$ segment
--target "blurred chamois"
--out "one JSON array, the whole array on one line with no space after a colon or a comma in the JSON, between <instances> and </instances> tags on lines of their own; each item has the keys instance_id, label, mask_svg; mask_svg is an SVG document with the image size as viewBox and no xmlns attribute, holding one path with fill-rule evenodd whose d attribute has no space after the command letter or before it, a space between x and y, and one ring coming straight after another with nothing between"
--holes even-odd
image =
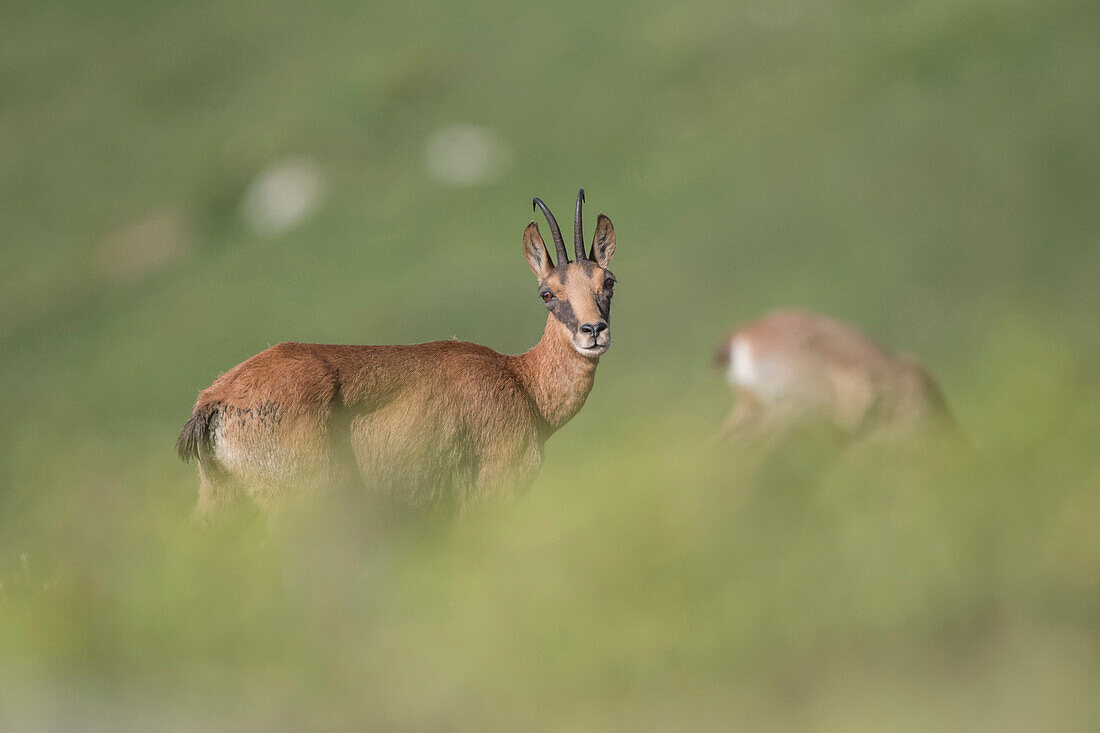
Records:
<instances>
[{"instance_id":1,"label":"blurred chamois","mask_svg":"<svg viewBox=\"0 0 1100 733\"><path fill-rule=\"evenodd\" d=\"M731 332L716 350L716 363L725 370L736 400L717 441L750 442L755 439L780 437L809 425L824 426L845 442L866 439L892 439L939 431L955 432L955 424L938 384L915 359L892 352L853 326L824 315L798 310L772 312Z\"/></svg>"}]
</instances>

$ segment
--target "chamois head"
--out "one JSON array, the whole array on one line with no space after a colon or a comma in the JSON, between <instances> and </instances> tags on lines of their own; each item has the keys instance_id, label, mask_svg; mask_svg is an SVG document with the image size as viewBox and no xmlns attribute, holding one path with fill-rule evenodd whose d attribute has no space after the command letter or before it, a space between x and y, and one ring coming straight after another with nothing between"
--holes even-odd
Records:
<instances>
[{"instance_id":1,"label":"chamois head","mask_svg":"<svg viewBox=\"0 0 1100 733\"><path fill-rule=\"evenodd\" d=\"M539 297L569 337L575 350L586 357L598 357L610 348L610 307L616 278L607 268L615 248L615 233L610 219L603 214L599 214L590 252L586 256L583 238L582 213L583 189L578 192L574 224L574 260L570 261L557 222L548 208L538 197L533 200L533 205L541 209L548 222L556 247L557 265L552 261L534 220L527 226L523 238L525 256L529 265L539 281Z\"/></svg>"}]
</instances>

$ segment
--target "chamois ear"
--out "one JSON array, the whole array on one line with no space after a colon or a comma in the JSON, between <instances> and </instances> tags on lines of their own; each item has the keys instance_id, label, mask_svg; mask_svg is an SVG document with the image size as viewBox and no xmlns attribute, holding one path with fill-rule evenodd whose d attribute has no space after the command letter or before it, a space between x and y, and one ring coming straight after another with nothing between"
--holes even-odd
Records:
<instances>
[{"instance_id":1,"label":"chamois ear","mask_svg":"<svg viewBox=\"0 0 1100 733\"><path fill-rule=\"evenodd\" d=\"M598 217L596 228L593 239L591 258L601 267L606 268L614 252L616 240L615 233L612 223L608 217L601 213Z\"/></svg>"},{"instance_id":2,"label":"chamois ear","mask_svg":"<svg viewBox=\"0 0 1100 733\"><path fill-rule=\"evenodd\" d=\"M540 234L536 223L532 221L526 228L523 236L524 254L529 265L534 274L541 280L547 278L554 266L552 261Z\"/></svg>"}]
</instances>

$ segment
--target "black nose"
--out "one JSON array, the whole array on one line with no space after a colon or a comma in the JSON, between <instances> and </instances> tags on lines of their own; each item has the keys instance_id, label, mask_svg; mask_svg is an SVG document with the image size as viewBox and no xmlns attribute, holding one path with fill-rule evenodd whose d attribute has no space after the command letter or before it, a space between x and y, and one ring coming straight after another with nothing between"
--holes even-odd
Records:
<instances>
[{"instance_id":1,"label":"black nose","mask_svg":"<svg viewBox=\"0 0 1100 733\"><path fill-rule=\"evenodd\" d=\"M597 321L599 322L581 325L579 329L582 333L590 334L595 339L598 335L598 334L608 328L608 324L603 321Z\"/></svg>"}]
</instances>

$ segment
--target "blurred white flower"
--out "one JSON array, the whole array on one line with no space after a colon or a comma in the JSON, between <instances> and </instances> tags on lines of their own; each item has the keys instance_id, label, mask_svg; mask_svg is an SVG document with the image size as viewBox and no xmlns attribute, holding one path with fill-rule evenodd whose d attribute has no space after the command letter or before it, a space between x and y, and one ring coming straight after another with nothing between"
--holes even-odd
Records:
<instances>
[{"instance_id":1,"label":"blurred white flower","mask_svg":"<svg viewBox=\"0 0 1100 733\"><path fill-rule=\"evenodd\" d=\"M313 158L296 157L282 160L268 167L253 179L244 195L241 206L242 216L251 230L260 235L272 237L277 236L298 226L317 210L324 196L325 180L319 165Z\"/></svg>"},{"instance_id":2,"label":"blurred white flower","mask_svg":"<svg viewBox=\"0 0 1100 733\"><path fill-rule=\"evenodd\" d=\"M464 124L444 126L436 131L426 141L423 154L423 162L429 174L438 181L446 185L466 186L487 183L500 177L507 169L510 162L507 149L494 132L479 126Z\"/></svg>"}]
</instances>

